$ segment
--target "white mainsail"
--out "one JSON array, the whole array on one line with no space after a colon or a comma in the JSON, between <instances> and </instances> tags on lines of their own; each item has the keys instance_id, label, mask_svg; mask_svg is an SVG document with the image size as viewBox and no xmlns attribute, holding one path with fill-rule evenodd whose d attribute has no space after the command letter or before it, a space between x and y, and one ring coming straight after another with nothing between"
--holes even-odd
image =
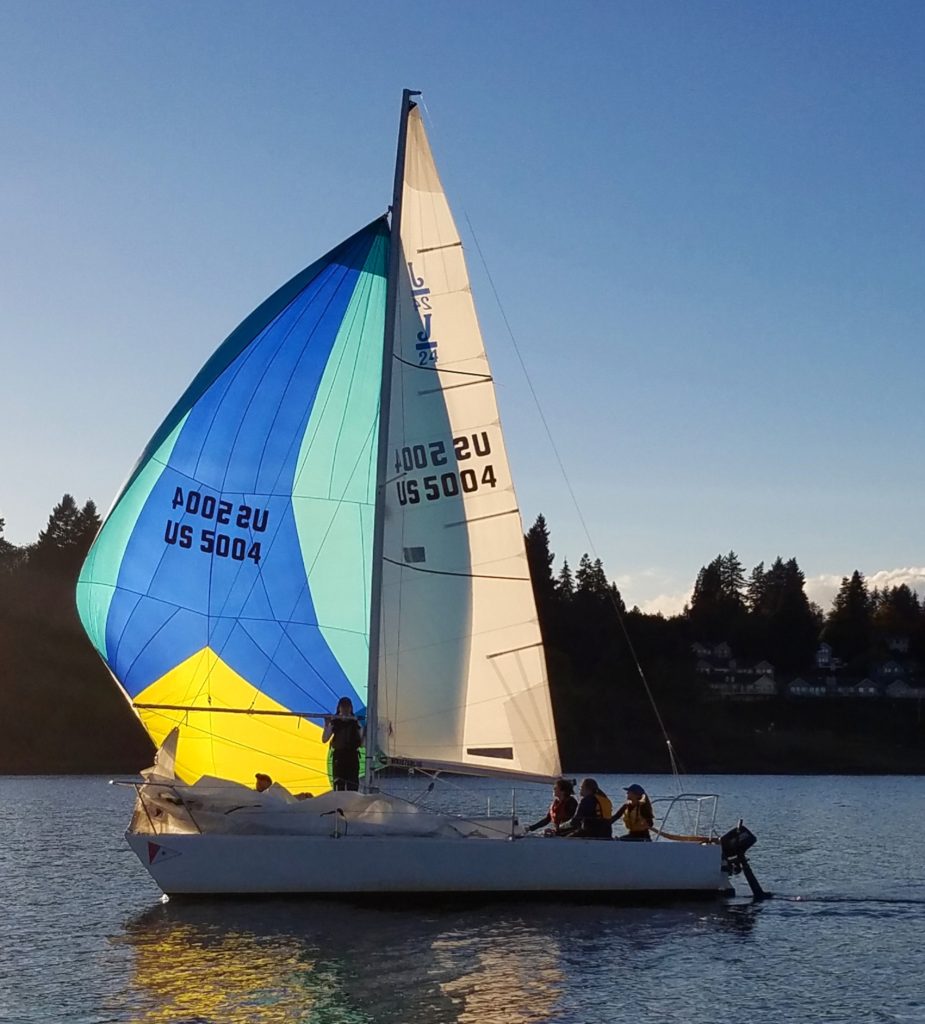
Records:
<instances>
[{"instance_id":1,"label":"white mainsail","mask_svg":"<svg viewBox=\"0 0 925 1024\"><path fill-rule=\"evenodd\" d=\"M476 314L461 242L430 151L419 108L409 113L400 234L403 270L397 299L388 439L389 470L386 484L378 700L378 745L389 758L494 772L554 776L560 771L545 659L524 544L523 529L502 436L493 383Z\"/></svg>"}]
</instances>

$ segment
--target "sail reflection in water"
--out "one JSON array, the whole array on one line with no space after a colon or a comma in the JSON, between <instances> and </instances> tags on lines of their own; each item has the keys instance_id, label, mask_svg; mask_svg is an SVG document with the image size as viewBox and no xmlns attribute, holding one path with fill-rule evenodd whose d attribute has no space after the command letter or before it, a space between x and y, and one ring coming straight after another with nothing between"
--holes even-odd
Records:
<instances>
[{"instance_id":1,"label":"sail reflection in water","mask_svg":"<svg viewBox=\"0 0 925 1024\"><path fill-rule=\"evenodd\" d=\"M433 947L438 963L455 976L441 984L442 990L454 1000L457 1014L453 1019L465 1024L551 1020L561 1001L566 985L565 974L561 966L561 953L554 936L540 929L502 927L489 936L478 931L467 934L453 933L435 940Z\"/></svg>"},{"instance_id":2,"label":"sail reflection in water","mask_svg":"<svg viewBox=\"0 0 925 1024\"><path fill-rule=\"evenodd\" d=\"M664 909L526 905L500 913L497 905L449 913L441 909L390 911L305 901L289 906L274 902L232 906L213 904L159 906L132 919L116 942L129 944L135 963L130 985L112 1000L113 1019L152 1024L168 1021L178 1024L291 1024L302 1021L354 1024L515 1024L595 1019L602 1004L623 999L626 963L659 971L660 982L641 996L654 1012L664 1005L671 980L661 973L666 960L685 956L691 938L732 931L729 940L747 937L755 918L754 908Z\"/></svg>"}]
</instances>

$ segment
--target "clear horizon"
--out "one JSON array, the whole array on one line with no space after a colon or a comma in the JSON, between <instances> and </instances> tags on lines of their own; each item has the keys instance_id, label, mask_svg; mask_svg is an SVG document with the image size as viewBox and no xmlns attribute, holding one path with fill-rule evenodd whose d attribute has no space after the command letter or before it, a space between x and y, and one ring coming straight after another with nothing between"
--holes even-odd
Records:
<instances>
[{"instance_id":1,"label":"clear horizon","mask_svg":"<svg viewBox=\"0 0 925 1024\"><path fill-rule=\"evenodd\" d=\"M630 607L679 611L700 566L732 547L747 566L795 555L807 576L809 596L827 608L840 578L860 568L873 584L906 582L925 594L925 563L918 512L925 502L923 373L925 212L924 7L913 3L782 3L770 8L670 3L663 6L512 3L499 8L432 3L425 16L364 2L336 13L300 3L8 3L2 13L0 78L8 100L0 117L9 155L0 170L3 372L0 376L0 510L10 542L30 543L65 490L106 509L152 432L212 350L268 293L388 205L400 88L421 87L435 152L464 239L526 527L545 513L558 565L590 548L557 469L477 249L483 252L600 556Z\"/></svg>"}]
</instances>

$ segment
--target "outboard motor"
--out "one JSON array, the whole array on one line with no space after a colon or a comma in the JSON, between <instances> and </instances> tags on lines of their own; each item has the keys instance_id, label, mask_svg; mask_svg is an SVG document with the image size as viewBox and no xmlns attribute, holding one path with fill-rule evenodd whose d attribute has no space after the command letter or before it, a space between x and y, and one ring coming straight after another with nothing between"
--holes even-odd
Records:
<instances>
[{"instance_id":1,"label":"outboard motor","mask_svg":"<svg viewBox=\"0 0 925 1024\"><path fill-rule=\"evenodd\" d=\"M743 823L741 818L738 825L722 836L720 841L723 857L730 873L737 874L742 873L748 883L753 895L756 900L764 900L770 898L771 894L765 892L756 878L746 857L747 852L757 842L757 838Z\"/></svg>"}]
</instances>

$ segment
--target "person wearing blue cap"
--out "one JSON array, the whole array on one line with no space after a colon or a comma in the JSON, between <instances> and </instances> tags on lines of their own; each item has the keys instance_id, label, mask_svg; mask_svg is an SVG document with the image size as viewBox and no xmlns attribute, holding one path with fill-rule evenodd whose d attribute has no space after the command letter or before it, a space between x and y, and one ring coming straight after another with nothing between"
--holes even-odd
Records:
<instances>
[{"instance_id":1,"label":"person wearing blue cap","mask_svg":"<svg viewBox=\"0 0 925 1024\"><path fill-rule=\"evenodd\" d=\"M654 828L654 817L651 803L643 787L638 784L632 784L626 788L627 799L612 818L612 822L622 819L623 823L627 830L626 834L619 837L619 841L651 841L650 829Z\"/></svg>"}]
</instances>

